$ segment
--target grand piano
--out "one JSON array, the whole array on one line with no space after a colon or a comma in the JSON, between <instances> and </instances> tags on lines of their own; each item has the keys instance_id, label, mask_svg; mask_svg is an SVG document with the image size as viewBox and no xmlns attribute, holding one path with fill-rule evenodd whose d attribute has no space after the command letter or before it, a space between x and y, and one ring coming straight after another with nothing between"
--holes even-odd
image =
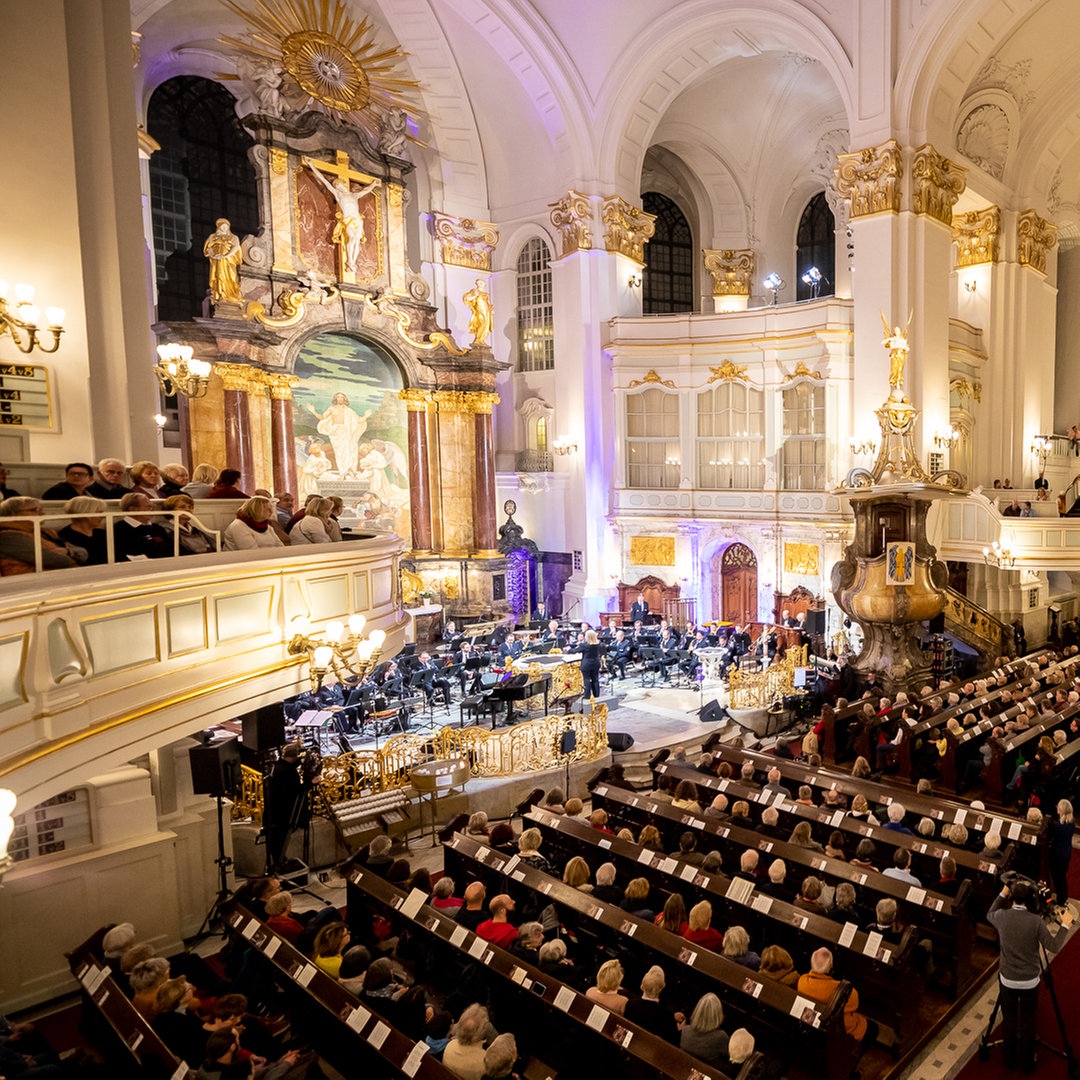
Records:
<instances>
[{"instance_id":1,"label":"grand piano","mask_svg":"<svg viewBox=\"0 0 1080 1080\"><path fill-rule=\"evenodd\" d=\"M504 682L498 684L489 691L487 696L489 700L506 703L505 723L513 724L513 704L535 696L542 693L544 697L544 714L548 713L548 699L552 678L551 673L545 673L534 679L519 674ZM492 731L496 725L496 714L492 711Z\"/></svg>"}]
</instances>

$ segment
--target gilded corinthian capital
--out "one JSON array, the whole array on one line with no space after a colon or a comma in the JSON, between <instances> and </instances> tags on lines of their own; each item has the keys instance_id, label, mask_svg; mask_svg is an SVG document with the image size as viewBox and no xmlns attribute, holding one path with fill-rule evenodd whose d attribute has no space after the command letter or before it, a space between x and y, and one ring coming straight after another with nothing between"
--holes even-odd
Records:
<instances>
[{"instance_id":1,"label":"gilded corinthian capital","mask_svg":"<svg viewBox=\"0 0 1080 1080\"><path fill-rule=\"evenodd\" d=\"M704 267L713 277L713 297L732 296L750 296L754 271L754 255L752 249L727 249L713 250L705 249L703 253Z\"/></svg>"},{"instance_id":2,"label":"gilded corinthian capital","mask_svg":"<svg viewBox=\"0 0 1080 1080\"><path fill-rule=\"evenodd\" d=\"M997 263L999 250L1000 210L996 205L982 210L967 212L952 220L952 238L957 245L955 267L957 269L987 263Z\"/></svg>"},{"instance_id":3,"label":"gilded corinthian capital","mask_svg":"<svg viewBox=\"0 0 1080 1080\"><path fill-rule=\"evenodd\" d=\"M916 214L929 216L948 226L952 224L952 209L966 185L965 175L967 170L957 165L937 152L930 144L924 144L915 151L912 166L914 210Z\"/></svg>"},{"instance_id":4,"label":"gilded corinthian capital","mask_svg":"<svg viewBox=\"0 0 1080 1080\"><path fill-rule=\"evenodd\" d=\"M300 379L295 375L284 373L263 373L263 381L269 388L272 400L292 400L293 390L300 384Z\"/></svg>"},{"instance_id":5,"label":"gilded corinthian capital","mask_svg":"<svg viewBox=\"0 0 1080 1080\"><path fill-rule=\"evenodd\" d=\"M262 372L258 369L246 364L219 362L214 365L214 371L221 379L225 390L247 393L263 385Z\"/></svg>"},{"instance_id":6,"label":"gilded corinthian capital","mask_svg":"<svg viewBox=\"0 0 1080 1080\"><path fill-rule=\"evenodd\" d=\"M560 231L562 239L562 256L567 256L579 251L592 249L592 237L590 229L590 220L591 214L588 196L571 189L560 201L549 204L551 210L550 219L553 226Z\"/></svg>"},{"instance_id":7,"label":"gilded corinthian capital","mask_svg":"<svg viewBox=\"0 0 1080 1080\"><path fill-rule=\"evenodd\" d=\"M834 170L837 192L849 201L851 219L883 212L900 212L900 181L904 175L900 145L891 139L877 147L868 147L854 153L838 154L838 165Z\"/></svg>"},{"instance_id":8,"label":"gilded corinthian capital","mask_svg":"<svg viewBox=\"0 0 1080 1080\"><path fill-rule=\"evenodd\" d=\"M1028 266L1041 273L1046 274L1047 253L1057 244L1056 226L1042 218L1032 208L1020 214L1017 225L1018 247L1018 260L1021 266Z\"/></svg>"},{"instance_id":9,"label":"gilded corinthian capital","mask_svg":"<svg viewBox=\"0 0 1080 1080\"><path fill-rule=\"evenodd\" d=\"M428 391L416 388L406 388L399 391L398 396L405 403L407 412L427 412L430 395Z\"/></svg>"},{"instance_id":10,"label":"gilded corinthian capital","mask_svg":"<svg viewBox=\"0 0 1080 1080\"><path fill-rule=\"evenodd\" d=\"M605 249L610 252L618 252L640 263L644 263L644 245L654 234L656 217L629 203L616 194L604 198L602 220L606 226L605 235Z\"/></svg>"},{"instance_id":11,"label":"gilded corinthian capital","mask_svg":"<svg viewBox=\"0 0 1080 1080\"><path fill-rule=\"evenodd\" d=\"M494 223L456 217L434 210L432 216L434 234L440 243L443 264L484 271L491 271L491 257L499 239L498 229Z\"/></svg>"}]
</instances>

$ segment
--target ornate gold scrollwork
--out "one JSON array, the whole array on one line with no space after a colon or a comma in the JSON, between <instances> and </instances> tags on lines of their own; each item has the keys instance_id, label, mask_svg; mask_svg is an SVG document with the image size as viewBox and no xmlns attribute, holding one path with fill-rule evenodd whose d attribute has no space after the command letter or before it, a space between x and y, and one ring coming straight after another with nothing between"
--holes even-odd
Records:
<instances>
[{"instance_id":1,"label":"ornate gold scrollwork","mask_svg":"<svg viewBox=\"0 0 1080 1080\"><path fill-rule=\"evenodd\" d=\"M662 566L675 566L675 537L645 536L639 536L630 538L630 547L629 560L631 565Z\"/></svg>"},{"instance_id":2,"label":"ornate gold scrollwork","mask_svg":"<svg viewBox=\"0 0 1080 1080\"><path fill-rule=\"evenodd\" d=\"M629 203L618 195L612 195L603 199L602 220L607 227L605 231L605 249L610 252L617 252L640 263L644 263L644 245L654 234L656 217Z\"/></svg>"},{"instance_id":3,"label":"ornate gold scrollwork","mask_svg":"<svg viewBox=\"0 0 1080 1080\"><path fill-rule=\"evenodd\" d=\"M247 393L263 385L261 370L250 365L224 362L214 363L214 372L221 379L224 390Z\"/></svg>"},{"instance_id":4,"label":"ornate gold scrollwork","mask_svg":"<svg viewBox=\"0 0 1080 1080\"><path fill-rule=\"evenodd\" d=\"M440 243L443 264L490 272L492 255L499 239L498 227L493 223L452 216L438 211L433 211L433 232Z\"/></svg>"},{"instance_id":5,"label":"ornate gold scrollwork","mask_svg":"<svg viewBox=\"0 0 1080 1080\"><path fill-rule=\"evenodd\" d=\"M784 375L782 382L786 383L793 380L804 378L808 378L823 381L823 377L819 371L811 371L803 361L798 361L794 372Z\"/></svg>"},{"instance_id":6,"label":"ornate gold scrollwork","mask_svg":"<svg viewBox=\"0 0 1080 1080\"><path fill-rule=\"evenodd\" d=\"M915 214L930 216L946 225L952 225L952 209L966 185L965 175L967 170L938 153L930 144L924 144L915 151L912 167L912 175L914 183L913 202Z\"/></svg>"},{"instance_id":7,"label":"ornate gold scrollwork","mask_svg":"<svg viewBox=\"0 0 1080 1080\"><path fill-rule=\"evenodd\" d=\"M665 387L675 389L675 384L673 380L661 378L654 369L650 369L640 380L631 380L628 385L631 389L641 385L650 384L658 384Z\"/></svg>"},{"instance_id":8,"label":"ornate gold scrollwork","mask_svg":"<svg viewBox=\"0 0 1080 1080\"><path fill-rule=\"evenodd\" d=\"M249 301L246 305L243 316L246 321L256 320L262 324L277 329L284 329L296 325L303 319L305 304L315 298L321 306L328 303L340 296L337 286L329 285L322 285L315 287L305 285L300 288L288 290L279 295L277 303L282 313L281 317L267 315L265 307L260 301Z\"/></svg>"},{"instance_id":9,"label":"ornate gold scrollwork","mask_svg":"<svg viewBox=\"0 0 1080 1080\"><path fill-rule=\"evenodd\" d=\"M1028 266L1045 275L1048 251L1057 244L1057 227L1039 216L1034 209L1029 209L1021 214L1017 224L1018 246L1018 260L1021 266Z\"/></svg>"},{"instance_id":10,"label":"ornate gold scrollwork","mask_svg":"<svg viewBox=\"0 0 1080 1080\"><path fill-rule=\"evenodd\" d=\"M996 205L982 210L967 212L952 220L952 237L957 246L955 265L956 269L987 263L997 263L999 250L1000 210Z\"/></svg>"},{"instance_id":11,"label":"ornate gold scrollwork","mask_svg":"<svg viewBox=\"0 0 1080 1080\"><path fill-rule=\"evenodd\" d=\"M269 158L271 170L275 175L286 175L288 167L288 151L280 147L271 147L269 151Z\"/></svg>"},{"instance_id":12,"label":"ornate gold scrollwork","mask_svg":"<svg viewBox=\"0 0 1080 1080\"><path fill-rule=\"evenodd\" d=\"M272 400L292 400L293 390L299 385L300 380L297 376L286 373L277 373L263 372L263 381L269 389Z\"/></svg>"},{"instance_id":13,"label":"ornate gold scrollwork","mask_svg":"<svg viewBox=\"0 0 1080 1080\"><path fill-rule=\"evenodd\" d=\"M431 391L429 398L441 413L491 414L493 405L500 403L500 396L494 393L478 391L441 391Z\"/></svg>"},{"instance_id":14,"label":"ornate gold scrollwork","mask_svg":"<svg viewBox=\"0 0 1080 1080\"><path fill-rule=\"evenodd\" d=\"M399 399L405 402L407 412L427 412L431 397L428 391L416 388L406 388L398 392Z\"/></svg>"},{"instance_id":15,"label":"ornate gold scrollwork","mask_svg":"<svg viewBox=\"0 0 1080 1080\"><path fill-rule=\"evenodd\" d=\"M730 359L726 359L717 367L710 367L711 374L707 381L709 383L720 381L742 380L748 382L752 381L747 374L747 365L736 365Z\"/></svg>"},{"instance_id":16,"label":"ornate gold scrollwork","mask_svg":"<svg viewBox=\"0 0 1080 1080\"><path fill-rule=\"evenodd\" d=\"M750 296L755 263L753 249L728 249L710 250L703 250L704 267L713 277L713 297L730 296Z\"/></svg>"},{"instance_id":17,"label":"ornate gold scrollwork","mask_svg":"<svg viewBox=\"0 0 1080 1080\"><path fill-rule=\"evenodd\" d=\"M806 692L794 688L794 672L796 668L807 667L808 645L788 648L780 664L771 666L761 673L732 670L730 681L730 708L741 709L766 708L775 702L788 697L801 695Z\"/></svg>"},{"instance_id":18,"label":"ornate gold scrollwork","mask_svg":"<svg viewBox=\"0 0 1080 1080\"><path fill-rule=\"evenodd\" d=\"M551 209L550 218L552 225L560 232L562 239L562 256L564 257L579 251L589 250L593 247L590 225L591 210L588 196L571 189L562 199L549 205Z\"/></svg>"},{"instance_id":19,"label":"ornate gold scrollwork","mask_svg":"<svg viewBox=\"0 0 1080 1080\"><path fill-rule=\"evenodd\" d=\"M394 319L396 323L395 329L402 340L415 349L431 351L441 347L454 356L465 356L468 350L457 345L449 331L434 331L428 335L429 341L419 341L409 336L408 331L411 325L411 317L408 313L397 308L393 296L385 295L374 300L370 294L365 294L364 300L365 307L381 316Z\"/></svg>"},{"instance_id":20,"label":"ornate gold scrollwork","mask_svg":"<svg viewBox=\"0 0 1080 1080\"><path fill-rule=\"evenodd\" d=\"M900 184L903 174L901 149L897 141L891 139L877 147L868 147L856 152L837 155L839 164L834 170L837 192L849 201L851 219L883 212L900 212Z\"/></svg>"}]
</instances>

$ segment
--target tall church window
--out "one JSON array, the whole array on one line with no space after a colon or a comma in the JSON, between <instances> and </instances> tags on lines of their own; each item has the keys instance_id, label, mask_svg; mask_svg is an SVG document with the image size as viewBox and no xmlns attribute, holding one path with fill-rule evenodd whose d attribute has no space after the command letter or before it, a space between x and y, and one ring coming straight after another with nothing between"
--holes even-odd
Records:
<instances>
[{"instance_id":1,"label":"tall church window","mask_svg":"<svg viewBox=\"0 0 1080 1080\"><path fill-rule=\"evenodd\" d=\"M764 485L764 392L739 381L726 381L699 395L697 399L697 446L698 486L704 489L761 489Z\"/></svg>"},{"instance_id":2,"label":"tall church window","mask_svg":"<svg viewBox=\"0 0 1080 1080\"><path fill-rule=\"evenodd\" d=\"M781 452L783 490L822 490L825 482L825 387L805 380L782 392L784 441Z\"/></svg>"},{"instance_id":3,"label":"tall church window","mask_svg":"<svg viewBox=\"0 0 1080 1080\"><path fill-rule=\"evenodd\" d=\"M679 395L656 389L628 395L626 399L627 457L627 485L632 488L678 488L681 479L679 417Z\"/></svg>"},{"instance_id":4,"label":"tall church window","mask_svg":"<svg viewBox=\"0 0 1080 1080\"><path fill-rule=\"evenodd\" d=\"M645 254L647 265L643 274L643 313L657 314L694 311L694 243L689 223L679 207L670 199L656 192L647 192L642 196L643 210L656 216L654 235L646 245Z\"/></svg>"},{"instance_id":5,"label":"tall church window","mask_svg":"<svg viewBox=\"0 0 1080 1080\"><path fill-rule=\"evenodd\" d=\"M549 248L541 238L533 238L526 243L517 260L517 308L519 371L549 370L554 367L552 280Z\"/></svg>"},{"instance_id":6,"label":"tall church window","mask_svg":"<svg viewBox=\"0 0 1080 1080\"><path fill-rule=\"evenodd\" d=\"M797 300L812 299L814 286L801 280L808 269L815 266L821 273L817 296L834 295L835 259L835 220L823 191L813 197L804 210L798 226L796 266L797 280Z\"/></svg>"},{"instance_id":7,"label":"tall church window","mask_svg":"<svg viewBox=\"0 0 1080 1080\"><path fill-rule=\"evenodd\" d=\"M158 292L158 319L185 320L201 314L208 283L207 261L201 252L204 240L214 231L217 218L229 218L233 233L240 237L257 232L260 223L255 173L247 154L254 141L236 118L234 97L218 83L199 77L181 76L168 80L154 91L148 107L147 131L162 147L150 160L151 203Z\"/></svg>"}]
</instances>

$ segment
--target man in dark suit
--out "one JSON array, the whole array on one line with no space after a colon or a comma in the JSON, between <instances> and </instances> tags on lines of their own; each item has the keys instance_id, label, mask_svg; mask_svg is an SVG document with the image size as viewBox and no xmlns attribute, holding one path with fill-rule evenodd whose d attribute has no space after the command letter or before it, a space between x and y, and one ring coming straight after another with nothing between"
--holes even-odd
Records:
<instances>
[{"instance_id":1,"label":"man in dark suit","mask_svg":"<svg viewBox=\"0 0 1080 1080\"><path fill-rule=\"evenodd\" d=\"M646 973L641 983L642 997L632 998L627 1002L624 1014L628 1020L670 1043L677 1044L679 1040L679 1029L674 1013L660 1001L660 996L665 987L665 977L662 968L654 965Z\"/></svg>"},{"instance_id":2,"label":"man in dark suit","mask_svg":"<svg viewBox=\"0 0 1080 1080\"><path fill-rule=\"evenodd\" d=\"M551 615L544 600L539 600L532 614L531 621L542 626L551 619Z\"/></svg>"},{"instance_id":3,"label":"man in dark suit","mask_svg":"<svg viewBox=\"0 0 1080 1080\"><path fill-rule=\"evenodd\" d=\"M522 644L517 638L515 633L511 632L503 643L498 646L498 655L507 665L520 656L523 648Z\"/></svg>"},{"instance_id":4,"label":"man in dark suit","mask_svg":"<svg viewBox=\"0 0 1080 1080\"><path fill-rule=\"evenodd\" d=\"M283 749L270 774L265 804L268 812L266 825L268 862L272 871L280 870L288 837L293 830L303 824L307 793L311 785L302 778L300 766L301 745L289 742Z\"/></svg>"},{"instance_id":5,"label":"man in dark suit","mask_svg":"<svg viewBox=\"0 0 1080 1080\"><path fill-rule=\"evenodd\" d=\"M664 655L660 661L662 679L666 682L669 678L669 669L678 663L679 659L678 650L678 638L669 627L664 630L658 646Z\"/></svg>"},{"instance_id":6,"label":"man in dark suit","mask_svg":"<svg viewBox=\"0 0 1080 1080\"><path fill-rule=\"evenodd\" d=\"M539 639L539 644L554 646L562 648L564 642L563 635L559 632L557 620L551 619L548 624L546 629Z\"/></svg>"},{"instance_id":7,"label":"man in dark suit","mask_svg":"<svg viewBox=\"0 0 1080 1080\"><path fill-rule=\"evenodd\" d=\"M620 629L616 632L614 641L608 652L608 669L613 672L617 671L619 678L626 679L626 665L632 659L633 642L627 636L624 630Z\"/></svg>"},{"instance_id":8,"label":"man in dark suit","mask_svg":"<svg viewBox=\"0 0 1080 1080\"><path fill-rule=\"evenodd\" d=\"M630 612L630 619L632 623L643 622L649 614L649 606L645 599L643 594L639 593L636 601L632 604Z\"/></svg>"},{"instance_id":9,"label":"man in dark suit","mask_svg":"<svg viewBox=\"0 0 1080 1080\"><path fill-rule=\"evenodd\" d=\"M791 616L790 610L785 608L781 614L781 625L785 627L792 628L796 627L797 623L795 618Z\"/></svg>"},{"instance_id":10,"label":"man in dark suit","mask_svg":"<svg viewBox=\"0 0 1080 1080\"><path fill-rule=\"evenodd\" d=\"M736 624L734 631L729 639L729 648L732 654L733 660L737 663L738 659L749 653L751 646L751 640L750 635L741 624Z\"/></svg>"},{"instance_id":11,"label":"man in dark suit","mask_svg":"<svg viewBox=\"0 0 1080 1080\"><path fill-rule=\"evenodd\" d=\"M450 703L450 681L438 673L443 669L426 651L420 655L420 661L417 670L431 673L425 680L425 685L428 689L428 698L434 697L437 691L441 697L443 705L447 707Z\"/></svg>"}]
</instances>

